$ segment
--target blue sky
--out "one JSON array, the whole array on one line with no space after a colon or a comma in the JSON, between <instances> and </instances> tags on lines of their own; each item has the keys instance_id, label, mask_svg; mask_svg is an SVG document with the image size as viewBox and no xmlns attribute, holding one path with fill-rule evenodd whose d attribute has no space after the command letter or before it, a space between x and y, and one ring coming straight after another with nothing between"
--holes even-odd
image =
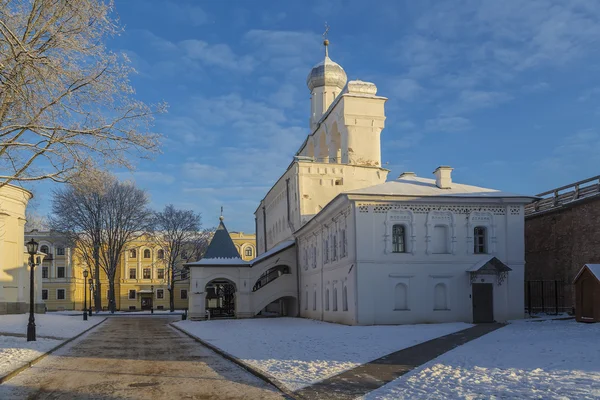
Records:
<instances>
[{"instance_id":1,"label":"blue sky","mask_svg":"<svg viewBox=\"0 0 600 400\"><path fill-rule=\"evenodd\" d=\"M139 73L131 79L139 98L151 104L163 100L169 103L169 113L157 117L155 130L164 134L162 152L151 161L139 160L135 173L119 172L120 178L133 179L149 192L155 209L170 203L202 213L204 226L216 225L220 206L224 206L228 229L254 232L254 211L263 195L283 172L308 132L309 92L304 81L311 67L323 59L321 34L325 20L330 24L330 57L344 67L350 79L368 80L378 85L378 94L389 98L386 107L387 121L382 136L382 160L391 171L390 180L407 170L429 178L437 165L454 166L454 181L527 194L534 194L598 174L600 143L598 124L600 117L600 2L591 0L417 1L384 0L370 1L232 1L129 0L117 2L117 11L126 32L108 42L111 50L126 53ZM49 184L38 185L36 205L41 213L49 209Z\"/></svg>"}]
</instances>

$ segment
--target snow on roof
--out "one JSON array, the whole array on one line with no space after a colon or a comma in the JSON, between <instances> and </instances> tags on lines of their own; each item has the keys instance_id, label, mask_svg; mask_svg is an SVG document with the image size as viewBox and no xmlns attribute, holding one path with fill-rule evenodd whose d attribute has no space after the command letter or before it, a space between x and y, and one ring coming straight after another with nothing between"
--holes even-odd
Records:
<instances>
[{"instance_id":1,"label":"snow on roof","mask_svg":"<svg viewBox=\"0 0 600 400\"><path fill-rule=\"evenodd\" d=\"M199 266L216 265L223 265L242 266L244 265L249 266L250 264L249 262L245 261L238 257L217 257L213 258L203 258L198 261L184 264L189 267Z\"/></svg>"},{"instance_id":2,"label":"snow on roof","mask_svg":"<svg viewBox=\"0 0 600 400\"><path fill-rule=\"evenodd\" d=\"M263 253L252 260L249 262L253 265L272 255L281 251L295 244L295 240L288 240L280 243L269 250L267 252Z\"/></svg>"},{"instance_id":3,"label":"snow on roof","mask_svg":"<svg viewBox=\"0 0 600 400\"><path fill-rule=\"evenodd\" d=\"M588 270L595 276L598 281L600 281L600 264L585 264L578 273L575 278L574 281L576 281L587 266Z\"/></svg>"},{"instance_id":4,"label":"snow on roof","mask_svg":"<svg viewBox=\"0 0 600 400\"><path fill-rule=\"evenodd\" d=\"M487 198L516 197L534 198L534 196L522 195L486 188L457 183L453 182L450 189L441 189L436 186L436 180L409 175L405 175L395 180L364 188L344 192L347 194L362 194L385 195L412 196L476 197Z\"/></svg>"}]
</instances>

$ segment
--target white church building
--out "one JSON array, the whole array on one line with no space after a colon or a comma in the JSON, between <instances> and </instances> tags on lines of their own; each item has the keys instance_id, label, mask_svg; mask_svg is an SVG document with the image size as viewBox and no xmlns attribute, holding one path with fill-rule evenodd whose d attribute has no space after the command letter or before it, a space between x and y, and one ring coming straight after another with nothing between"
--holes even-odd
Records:
<instances>
[{"instance_id":1,"label":"white church building","mask_svg":"<svg viewBox=\"0 0 600 400\"><path fill-rule=\"evenodd\" d=\"M242 318L260 315L288 315L353 325L430 323L455 321L474 322L504 321L524 317L524 206L535 198L453 182L451 166L436 167L431 180L407 171L394 180L387 180L389 170L382 167L380 136L385 124L385 97L377 95L377 87L372 83L354 80L348 82L344 69L329 58L325 41L325 59L313 67L306 80L311 94L310 132L286 170L263 198L255 212L258 256L250 262L241 261L222 220L204 258L188 265L191 271L189 309L191 319L225 316Z\"/></svg>"}]
</instances>

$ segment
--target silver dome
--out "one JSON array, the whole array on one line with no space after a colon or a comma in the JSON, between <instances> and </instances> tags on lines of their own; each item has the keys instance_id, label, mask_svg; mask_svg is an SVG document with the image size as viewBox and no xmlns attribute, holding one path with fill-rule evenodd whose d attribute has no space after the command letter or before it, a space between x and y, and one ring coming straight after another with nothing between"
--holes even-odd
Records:
<instances>
[{"instance_id":1,"label":"silver dome","mask_svg":"<svg viewBox=\"0 0 600 400\"><path fill-rule=\"evenodd\" d=\"M327 55L324 60L312 68L307 78L307 86L312 91L315 87L330 86L335 86L341 89L344 88L347 81L347 76L343 68L338 64L332 61Z\"/></svg>"}]
</instances>

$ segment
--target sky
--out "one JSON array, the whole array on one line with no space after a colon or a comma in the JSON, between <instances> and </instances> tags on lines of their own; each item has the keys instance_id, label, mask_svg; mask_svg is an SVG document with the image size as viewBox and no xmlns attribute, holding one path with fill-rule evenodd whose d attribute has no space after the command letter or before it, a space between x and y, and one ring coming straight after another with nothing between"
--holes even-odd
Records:
<instances>
[{"instance_id":1,"label":"sky","mask_svg":"<svg viewBox=\"0 0 600 400\"><path fill-rule=\"evenodd\" d=\"M149 192L152 207L159 210L167 204L200 212L205 227L216 226L222 205L228 230L254 232L254 211L270 187L283 174L308 132L310 95L305 79L312 66L323 59L322 35L326 21L329 26L329 56L344 68L349 78L374 82L380 95L386 97L386 126L381 135L383 165L391 170L388 179L395 179L401 172L411 171L428 178L439 164L453 166L453 181L531 195L597 175L600 158L600 51L600 2L592 0L529 0L437 1L383 0L371 1L335 0L299 1L241 0L235 1L129 0L116 2L116 11L125 32L109 40L109 50L126 54L138 73L130 79L138 98L148 103L168 102L168 113L157 116L154 130L164 135L161 153L148 160L138 160L135 172L115 171L120 178L133 180ZM36 185L36 210L42 214L50 210L52 183Z\"/></svg>"}]
</instances>

